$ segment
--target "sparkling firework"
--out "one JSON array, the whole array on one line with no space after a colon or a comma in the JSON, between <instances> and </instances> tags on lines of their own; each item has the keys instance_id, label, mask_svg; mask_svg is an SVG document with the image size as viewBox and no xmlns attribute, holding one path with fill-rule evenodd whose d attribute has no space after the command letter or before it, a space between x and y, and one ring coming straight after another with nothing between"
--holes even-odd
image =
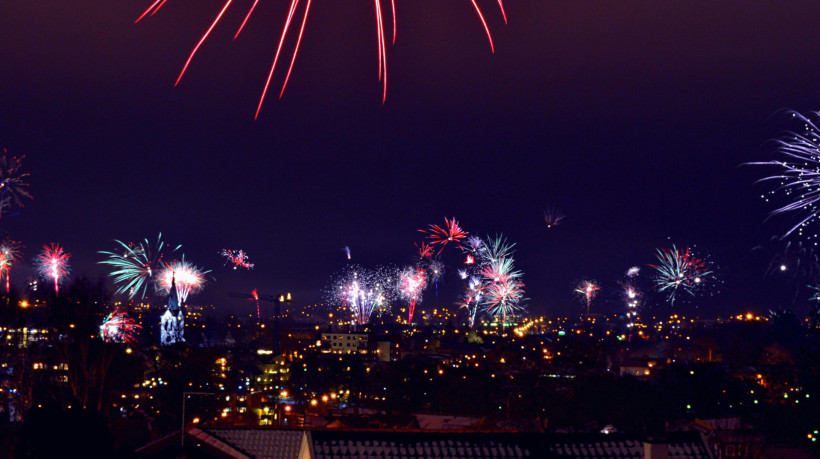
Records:
<instances>
[{"instance_id":1,"label":"sparkling firework","mask_svg":"<svg viewBox=\"0 0 820 459\"><path fill-rule=\"evenodd\" d=\"M0 282L4 277L5 279L7 294L10 290L10 268L16 263L22 260L21 253L21 249L22 247L20 243L6 238L0 245Z\"/></svg>"},{"instance_id":2,"label":"sparkling firework","mask_svg":"<svg viewBox=\"0 0 820 459\"><path fill-rule=\"evenodd\" d=\"M132 300L138 293L143 301L154 276L162 270L166 247L160 232L155 244L151 244L146 237L140 244L126 243L118 240L114 240L119 246L117 251L111 252L103 251L97 252L109 258L98 263L112 267L113 271L109 273L117 287L116 294L127 294ZM181 248L181 244L170 250L171 254Z\"/></svg>"},{"instance_id":3,"label":"sparkling firework","mask_svg":"<svg viewBox=\"0 0 820 459\"><path fill-rule=\"evenodd\" d=\"M486 242L483 244L479 254L482 259L482 265L505 259L510 257L515 245L514 243L508 243L506 239L502 234L495 237L488 237Z\"/></svg>"},{"instance_id":4,"label":"sparkling firework","mask_svg":"<svg viewBox=\"0 0 820 459\"><path fill-rule=\"evenodd\" d=\"M697 289L702 288L706 279L713 274L709 263L702 259L696 257L688 247L684 250L677 249L673 244L672 249L657 249L658 265L648 265L656 270L654 280L655 284L659 291L667 293L670 303L674 305L677 291L681 290L693 296L697 293Z\"/></svg>"},{"instance_id":5,"label":"sparkling firework","mask_svg":"<svg viewBox=\"0 0 820 459\"><path fill-rule=\"evenodd\" d=\"M544 211L544 218L547 228L551 228L558 225L562 222L565 217L560 211L554 208L549 208Z\"/></svg>"},{"instance_id":6,"label":"sparkling firework","mask_svg":"<svg viewBox=\"0 0 820 459\"><path fill-rule=\"evenodd\" d=\"M484 248L484 241L480 238L476 236L469 236L462 245L462 249L464 252L474 256L474 257L478 255Z\"/></svg>"},{"instance_id":7,"label":"sparkling firework","mask_svg":"<svg viewBox=\"0 0 820 459\"><path fill-rule=\"evenodd\" d=\"M453 243L460 247L460 241L466 238L469 233L462 230L455 218L448 220L445 216L445 223L444 227L431 224L428 230L418 230L422 232L427 233L432 245L437 245L440 247L437 253L440 253L448 244Z\"/></svg>"},{"instance_id":8,"label":"sparkling firework","mask_svg":"<svg viewBox=\"0 0 820 459\"><path fill-rule=\"evenodd\" d=\"M35 267L39 275L45 279L53 280L56 295L59 295L59 284L69 275L69 264L68 260L71 255L67 252L58 244L53 243L49 245L44 245L40 254L35 260Z\"/></svg>"},{"instance_id":9,"label":"sparkling firework","mask_svg":"<svg viewBox=\"0 0 820 459\"><path fill-rule=\"evenodd\" d=\"M506 325L508 316L514 316L516 312L524 308L520 304L524 297L524 285L521 281L522 273L514 269L514 261L511 255L511 245L507 245L502 236L496 239L501 242L499 247L508 247L503 250L504 256L500 258L496 258L481 267L482 284L481 289L481 303L485 311L493 316L501 318L502 327ZM492 251L491 244L488 244L488 252ZM472 290L478 290L471 287Z\"/></svg>"},{"instance_id":10,"label":"sparkling firework","mask_svg":"<svg viewBox=\"0 0 820 459\"><path fill-rule=\"evenodd\" d=\"M247 262L248 256L243 250L236 250L224 249L219 252L222 257L225 258L226 262L232 264L234 269L242 268L247 269L252 269L255 264Z\"/></svg>"},{"instance_id":11,"label":"sparkling firework","mask_svg":"<svg viewBox=\"0 0 820 459\"><path fill-rule=\"evenodd\" d=\"M627 277L632 278L638 276L640 272L640 267L636 266L632 266L634 267L631 267L627 270L626 275Z\"/></svg>"},{"instance_id":12,"label":"sparkling firework","mask_svg":"<svg viewBox=\"0 0 820 459\"><path fill-rule=\"evenodd\" d=\"M771 239L769 246L758 246L753 250L761 250L771 257L766 270L766 276L785 276L794 280L806 281L812 281L820 275L820 255L816 246L812 241L792 240L783 240L776 236Z\"/></svg>"},{"instance_id":13,"label":"sparkling firework","mask_svg":"<svg viewBox=\"0 0 820 459\"><path fill-rule=\"evenodd\" d=\"M586 314L588 315L590 312L590 306L591 302L597 294L600 289L599 285L594 281L588 280L580 282L574 291L574 292L578 294L585 300L586 304Z\"/></svg>"},{"instance_id":14,"label":"sparkling firework","mask_svg":"<svg viewBox=\"0 0 820 459\"><path fill-rule=\"evenodd\" d=\"M395 294L396 274L394 269L382 267L370 270L354 265L350 265L332 280L333 285L328 293L329 294L328 303L345 306L351 311L352 320L355 325L364 326L369 322L372 314L379 309L386 310Z\"/></svg>"},{"instance_id":15,"label":"sparkling firework","mask_svg":"<svg viewBox=\"0 0 820 459\"><path fill-rule=\"evenodd\" d=\"M778 186L761 197L766 201L773 199L785 201L786 203L772 211L770 215L775 215L794 212L800 214L799 221L785 233L784 238L796 231L800 237L806 236L805 232L812 231L809 237L816 238L818 234L808 228L817 221L820 209L820 130L816 125L820 119L820 113L812 112L805 116L793 111L788 112L792 119L802 124L802 132L787 132L770 142L774 154L778 155L782 158L763 162L752 162L747 164L756 165L773 166L779 171L758 181L760 182L777 182Z\"/></svg>"},{"instance_id":16,"label":"sparkling firework","mask_svg":"<svg viewBox=\"0 0 820 459\"><path fill-rule=\"evenodd\" d=\"M26 157L8 157L6 149L3 149L2 160L0 163L0 218L8 210L13 207L24 207L22 198L31 199L32 197L28 190L29 184L23 180L31 174L26 173L22 173L22 159Z\"/></svg>"},{"instance_id":17,"label":"sparkling firework","mask_svg":"<svg viewBox=\"0 0 820 459\"><path fill-rule=\"evenodd\" d=\"M114 312L107 315L100 327L100 337L107 342L126 343L132 343L136 341L136 336L137 330L143 328L126 314L121 312Z\"/></svg>"},{"instance_id":18,"label":"sparkling firework","mask_svg":"<svg viewBox=\"0 0 820 459\"><path fill-rule=\"evenodd\" d=\"M625 282L621 283L622 291L622 296L626 309L627 327L634 327L634 321L637 316L637 311L640 304L641 292L629 282Z\"/></svg>"},{"instance_id":19,"label":"sparkling firework","mask_svg":"<svg viewBox=\"0 0 820 459\"><path fill-rule=\"evenodd\" d=\"M199 268L185 261L184 256L181 261L174 261L165 264L164 268L157 274L157 289L162 292L169 293L173 281L175 280L177 292L180 304L185 303L189 294L199 292L204 287L205 277L210 271L203 271Z\"/></svg>"},{"instance_id":20,"label":"sparkling firework","mask_svg":"<svg viewBox=\"0 0 820 459\"><path fill-rule=\"evenodd\" d=\"M387 0L373 0L376 21L378 60L378 78L382 83L382 102L386 101L387 87L387 50L383 4L387 4ZM292 25L301 1L297 0L291 0L289 9L272 63L257 106L255 117L258 117L283 50L283 45ZM291 75L305 29L311 6L311 0L305 0L301 21L297 17L296 21L300 21L298 34L292 51L289 65L279 95L281 99ZM228 10L233 0L226 0L220 11L193 49L178 76L174 86L178 85L182 77L199 49L209 36ZM470 0L483 26L489 41L491 52L495 51L491 33L483 13L476 0ZM168 0L155 0L134 22L138 22L147 16L154 16ZM260 0L255 0L249 9L235 35L234 40L238 37L252 15ZM390 0L389 7L392 18L392 40L395 44L396 34L396 17L395 0ZM503 0L497 0L505 24L507 20L503 5Z\"/></svg>"},{"instance_id":21,"label":"sparkling firework","mask_svg":"<svg viewBox=\"0 0 820 459\"><path fill-rule=\"evenodd\" d=\"M523 308L518 304L523 299L524 291L524 284L516 279L507 279L503 282L492 282L485 286L483 291L484 295L483 299L487 312L496 317L501 316L502 327L506 324L508 316L514 316L515 312Z\"/></svg>"},{"instance_id":22,"label":"sparkling firework","mask_svg":"<svg viewBox=\"0 0 820 459\"><path fill-rule=\"evenodd\" d=\"M416 243L415 244L417 248L418 252L419 259L421 260L432 257L433 253L433 247L425 242L421 242L420 244Z\"/></svg>"},{"instance_id":23,"label":"sparkling firework","mask_svg":"<svg viewBox=\"0 0 820 459\"><path fill-rule=\"evenodd\" d=\"M467 309L468 315L468 319L470 328L474 327L476 318L483 299L484 284L479 276L470 276L467 282L467 287L463 301L460 306L461 307Z\"/></svg>"},{"instance_id":24,"label":"sparkling firework","mask_svg":"<svg viewBox=\"0 0 820 459\"><path fill-rule=\"evenodd\" d=\"M345 246L343 249L344 253L345 252L347 260L351 260L351 250L349 246Z\"/></svg>"},{"instance_id":25,"label":"sparkling firework","mask_svg":"<svg viewBox=\"0 0 820 459\"><path fill-rule=\"evenodd\" d=\"M415 309L417 302L421 293L426 286L427 280L427 276L425 270L419 267L414 268L407 268L402 271L399 277L399 291L402 297L409 301L409 306L408 323L412 323Z\"/></svg>"},{"instance_id":26,"label":"sparkling firework","mask_svg":"<svg viewBox=\"0 0 820 459\"><path fill-rule=\"evenodd\" d=\"M421 260L420 265L426 272L428 277L433 281L436 300L436 306L438 303L438 286L439 282L443 277L445 273L445 265L437 258L431 258L433 257Z\"/></svg>"}]
</instances>

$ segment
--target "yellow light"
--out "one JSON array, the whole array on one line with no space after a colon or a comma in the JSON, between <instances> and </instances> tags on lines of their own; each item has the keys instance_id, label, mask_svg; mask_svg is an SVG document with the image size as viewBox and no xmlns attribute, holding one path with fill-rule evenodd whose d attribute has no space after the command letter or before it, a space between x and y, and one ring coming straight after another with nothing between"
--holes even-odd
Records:
<instances>
[{"instance_id":1,"label":"yellow light","mask_svg":"<svg viewBox=\"0 0 820 459\"><path fill-rule=\"evenodd\" d=\"M194 417L192 421L194 424L198 424L200 422L200 418L198 417Z\"/></svg>"},{"instance_id":2,"label":"yellow light","mask_svg":"<svg viewBox=\"0 0 820 459\"><path fill-rule=\"evenodd\" d=\"M310 402L311 406L316 406L318 403L319 402L315 399L312 399Z\"/></svg>"}]
</instances>

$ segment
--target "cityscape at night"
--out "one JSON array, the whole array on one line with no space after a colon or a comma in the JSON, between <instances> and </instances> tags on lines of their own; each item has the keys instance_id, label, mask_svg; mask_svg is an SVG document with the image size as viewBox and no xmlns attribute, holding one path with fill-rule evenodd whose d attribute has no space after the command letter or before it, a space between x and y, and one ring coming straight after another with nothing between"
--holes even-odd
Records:
<instances>
[{"instance_id":1,"label":"cityscape at night","mask_svg":"<svg viewBox=\"0 0 820 459\"><path fill-rule=\"evenodd\" d=\"M313 1L309 0L138 0L45 2L0 2L0 317L0 457L247 458L808 458L820 455L820 92L816 0L745 2L434 0Z\"/></svg>"}]
</instances>

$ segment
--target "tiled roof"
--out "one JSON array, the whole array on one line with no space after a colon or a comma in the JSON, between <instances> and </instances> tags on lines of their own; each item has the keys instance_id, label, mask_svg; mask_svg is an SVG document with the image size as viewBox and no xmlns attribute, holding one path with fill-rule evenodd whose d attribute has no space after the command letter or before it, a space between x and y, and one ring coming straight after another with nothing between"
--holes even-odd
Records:
<instances>
[{"instance_id":1,"label":"tiled roof","mask_svg":"<svg viewBox=\"0 0 820 459\"><path fill-rule=\"evenodd\" d=\"M551 434L496 432L428 432L418 431L322 430L308 431L261 429L215 429L206 431L196 438L232 457L242 457L240 453L256 459L301 459L300 455L317 459L497 459L562 457L569 458L608 458L643 459L647 445L645 436L624 434ZM654 447L666 452L669 459L713 459L707 446L698 432L672 432L650 440ZM204 434L213 437L212 441Z\"/></svg>"},{"instance_id":2,"label":"tiled roof","mask_svg":"<svg viewBox=\"0 0 820 459\"><path fill-rule=\"evenodd\" d=\"M450 433L407 432L346 432L312 431L311 435L315 459L366 459L385 458L406 459L437 458L460 459L530 458L543 457L542 455L534 454L530 445L526 444L528 437L504 434Z\"/></svg>"},{"instance_id":3,"label":"tiled roof","mask_svg":"<svg viewBox=\"0 0 820 459\"><path fill-rule=\"evenodd\" d=\"M248 456L237 450L228 444L210 435L206 432L197 428L191 428L186 432L191 436L197 440L202 442L230 457L241 459L246 459Z\"/></svg>"},{"instance_id":4,"label":"tiled roof","mask_svg":"<svg viewBox=\"0 0 820 459\"><path fill-rule=\"evenodd\" d=\"M254 459L298 459L306 433L299 430L246 429L208 429L210 434L244 452Z\"/></svg>"},{"instance_id":5,"label":"tiled roof","mask_svg":"<svg viewBox=\"0 0 820 459\"><path fill-rule=\"evenodd\" d=\"M645 438L639 436L623 434L555 434L545 436L550 451L560 457L587 458L627 458L642 459L644 455L644 444ZM668 458L673 459L708 459L712 457L707 446L698 432L676 432L665 434L663 438L655 439L660 443L668 446Z\"/></svg>"}]
</instances>

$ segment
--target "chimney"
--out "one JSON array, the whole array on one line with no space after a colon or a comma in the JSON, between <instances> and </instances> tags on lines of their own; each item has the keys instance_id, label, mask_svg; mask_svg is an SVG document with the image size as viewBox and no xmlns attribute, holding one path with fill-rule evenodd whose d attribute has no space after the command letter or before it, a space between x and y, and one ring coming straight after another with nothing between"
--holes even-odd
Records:
<instances>
[{"instance_id":1,"label":"chimney","mask_svg":"<svg viewBox=\"0 0 820 459\"><path fill-rule=\"evenodd\" d=\"M669 445L664 437L648 437L644 443L644 450L643 459L669 459Z\"/></svg>"}]
</instances>

